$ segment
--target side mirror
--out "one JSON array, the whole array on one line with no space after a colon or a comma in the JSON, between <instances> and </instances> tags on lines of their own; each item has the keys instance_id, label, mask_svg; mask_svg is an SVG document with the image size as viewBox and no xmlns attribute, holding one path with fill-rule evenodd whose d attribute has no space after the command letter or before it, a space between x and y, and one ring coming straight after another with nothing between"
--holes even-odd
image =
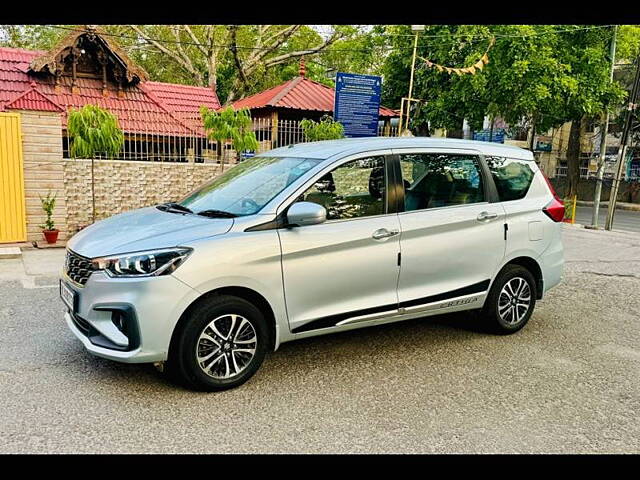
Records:
<instances>
[{"instance_id":1,"label":"side mirror","mask_svg":"<svg viewBox=\"0 0 640 480\"><path fill-rule=\"evenodd\" d=\"M310 202L296 202L288 209L287 216L287 221L290 226L302 226L319 224L326 221L326 209L322 206L318 204Z\"/></svg>"}]
</instances>

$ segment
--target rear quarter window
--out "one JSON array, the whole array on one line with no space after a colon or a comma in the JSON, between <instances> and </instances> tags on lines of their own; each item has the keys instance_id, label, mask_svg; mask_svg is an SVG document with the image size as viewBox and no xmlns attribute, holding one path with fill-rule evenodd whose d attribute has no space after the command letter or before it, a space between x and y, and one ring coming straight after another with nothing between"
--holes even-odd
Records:
<instances>
[{"instance_id":1,"label":"rear quarter window","mask_svg":"<svg viewBox=\"0 0 640 480\"><path fill-rule=\"evenodd\" d=\"M485 157L488 166L491 173L499 195L500 201L518 200L525 197L532 182L534 175L534 171L531 166L532 162L521 160L502 157Z\"/></svg>"}]
</instances>

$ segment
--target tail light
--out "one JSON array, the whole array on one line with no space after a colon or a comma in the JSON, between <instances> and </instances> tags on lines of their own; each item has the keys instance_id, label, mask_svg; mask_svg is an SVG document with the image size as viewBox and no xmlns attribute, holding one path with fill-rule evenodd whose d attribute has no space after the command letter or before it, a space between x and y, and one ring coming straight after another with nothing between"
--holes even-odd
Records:
<instances>
[{"instance_id":1,"label":"tail light","mask_svg":"<svg viewBox=\"0 0 640 480\"><path fill-rule=\"evenodd\" d=\"M562 222L564 218L565 214L565 207L562 201L558 196L550 181L544 173L545 172L541 172L548 186L548 187L554 198L543 208L543 212L550 218L555 222Z\"/></svg>"}]
</instances>

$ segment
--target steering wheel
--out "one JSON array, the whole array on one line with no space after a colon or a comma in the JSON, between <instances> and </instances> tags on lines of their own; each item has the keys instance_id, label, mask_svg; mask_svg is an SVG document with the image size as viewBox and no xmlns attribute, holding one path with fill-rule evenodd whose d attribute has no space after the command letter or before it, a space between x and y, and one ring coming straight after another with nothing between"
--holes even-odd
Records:
<instances>
[{"instance_id":1,"label":"steering wheel","mask_svg":"<svg viewBox=\"0 0 640 480\"><path fill-rule=\"evenodd\" d=\"M244 198L241 203L242 208L244 208L248 206L252 207L254 211L256 211L260 209L260 207L256 202L251 199L247 198Z\"/></svg>"}]
</instances>

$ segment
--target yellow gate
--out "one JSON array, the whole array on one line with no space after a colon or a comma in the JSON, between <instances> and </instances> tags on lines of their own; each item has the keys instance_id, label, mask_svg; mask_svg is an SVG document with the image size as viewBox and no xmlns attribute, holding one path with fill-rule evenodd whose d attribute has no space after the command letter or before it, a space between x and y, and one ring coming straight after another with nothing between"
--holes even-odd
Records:
<instances>
[{"instance_id":1,"label":"yellow gate","mask_svg":"<svg viewBox=\"0 0 640 480\"><path fill-rule=\"evenodd\" d=\"M20 119L19 114L9 113L0 113L0 243L19 242L26 241L25 199L24 192L23 163L21 138Z\"/></svg>"}]
</instances>

